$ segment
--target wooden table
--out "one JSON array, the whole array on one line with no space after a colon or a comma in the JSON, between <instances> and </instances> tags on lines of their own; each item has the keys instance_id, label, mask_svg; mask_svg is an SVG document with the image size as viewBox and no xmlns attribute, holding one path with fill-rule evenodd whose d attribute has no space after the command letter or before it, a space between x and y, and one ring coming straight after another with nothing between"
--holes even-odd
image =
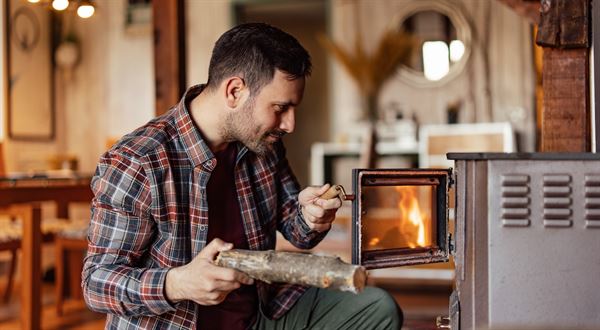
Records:
<instances>
[{"instance_id":1,"label":"wooden table","mask_svg":"<svg viewBox=\"0 0 600 330\"><path fill-rule=\"evenodd\" d=\"M0 207L17 207L22 215L23 231L23 236L21 244L22 252L21 285L21 329L40 329L41 323L41 250L42 244L41 221L41 209L39 201L54 201L57 205L57 217L62 218L68 218L68 204L74 202L90 202L93 196L90 186L91 176L73 176L68 178L0 178Z\"/></svg>"}]
</instances>

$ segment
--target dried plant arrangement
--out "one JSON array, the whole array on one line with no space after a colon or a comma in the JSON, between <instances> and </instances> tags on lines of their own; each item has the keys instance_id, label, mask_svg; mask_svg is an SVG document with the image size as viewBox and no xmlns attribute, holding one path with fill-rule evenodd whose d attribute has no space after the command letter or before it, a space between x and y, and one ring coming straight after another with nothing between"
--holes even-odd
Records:
<instances>
[{"instance_id":1,"label":"dried plant arrangement","mask_svg":"<svg viewBox=\"0 0 600 330\"><path fill-rule=\"evenodd\" d=\"M396 74L399 66L409 62L414 48L417 43L411 35L403 31L392 29L388 29L383 34L375 49L371 55L367 53L358 34L352 51L348 51L325 35L319 35L319 41L326 50L337 60L356 83L363 98L364 106L364 117L373 123L378 119L377 100L382 87L387 80Z\"/></svg>"},{"instance_id":2,"label":"dried plant arrangement","mask_svg":"<svg viewBox=\"0 0 600 330\"><path fill-rule=\"evenodd\" d=\"M373 53L369 55L361 43L360 28L357 27L354 49L350 52L324 35L319 36L319 41L323 46L344 68L353 79L357 85L362 98L363 119L367 119L369 123L369 131L363 144L360 160L360 166L364 168L371 168L375 166L377 137L375 130L375 124L380 117L377 104L381 89L386 81L397 73L400 65L409 63L415 47L418 43L413 36L401 30L389 29L384 32Z\"/></svg>"}]
</instances>

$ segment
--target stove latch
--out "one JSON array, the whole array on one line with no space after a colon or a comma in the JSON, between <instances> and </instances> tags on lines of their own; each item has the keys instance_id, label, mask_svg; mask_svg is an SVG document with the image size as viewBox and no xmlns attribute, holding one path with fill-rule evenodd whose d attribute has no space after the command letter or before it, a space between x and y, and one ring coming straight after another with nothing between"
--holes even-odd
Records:
<instances>
[{"instance_id":1,"label":"stove latch","mask_svg":"<svg viewBox=\"0 0 600 330\"><path fill-rule=\"evenodd\" d=\"M436 325L437 329L451 329L451 320L449 316L437 316L436 319Z\"/></svg>"}]
</instances>

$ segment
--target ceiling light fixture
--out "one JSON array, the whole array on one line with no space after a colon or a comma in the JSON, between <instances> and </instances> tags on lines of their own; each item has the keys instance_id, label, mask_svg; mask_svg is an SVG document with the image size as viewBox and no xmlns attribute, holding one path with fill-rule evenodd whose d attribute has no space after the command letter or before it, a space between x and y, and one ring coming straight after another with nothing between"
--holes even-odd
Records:
<instances>
[{"instance_id":1,"label":"ceiling light fixture","mask_svg":"<svg viewBox=\"0 0 600 330\"><path fill-rule=\"evenodd\" d=\"M93 0L28 0L26 1L36 6L42 6L40 7L60 12L77 12L78 17L86 19L94 15L96 11L96 6Z\"/></svg>"},{"instance_id":2,"label":"ceiling light fixture","mask_svg":"<svg viewBox=\"0 0 600 330\"><path fill-rule=\"evenodd\" d=\"M58 11L61 11L67 9L69 5L69 0L53 0L52 3L52 8Z\"/></svg>"},{"instance_id":3,"label":"ceiling light fixture","mask_svg":"<svg viewBox=\"0 0 600 330\"><path fill-rule=\"evenodd\" d=\"M95 10L94 6L90 0L83 0L81 1L80 1L78 6L77 11L78 16L85 19L90 17L94 14Z\"/></svg>"}]
</instances>

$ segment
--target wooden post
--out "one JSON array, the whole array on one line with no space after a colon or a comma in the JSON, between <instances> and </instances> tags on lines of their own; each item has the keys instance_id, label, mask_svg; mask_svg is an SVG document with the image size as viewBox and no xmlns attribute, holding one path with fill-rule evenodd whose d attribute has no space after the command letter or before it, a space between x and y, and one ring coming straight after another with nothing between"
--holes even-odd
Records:
<instances>
[{"instance_id":1,"label":"wooden post","mask_svg":"<svg viewBox=\"0 0 600 330\"><path fill-rule=\"evenodd\" d=\"M589 98L589 55L590 0L541 0L541 18L536 43L544 47L542 82L544 92L542 117L541 152L591 152L591 112Z\"/></svg>"},{"instance_id":2,"label":"wooden post","mask_svg":"<svg viewBox=\"0 0 600 330\"><path fill-rule=\"evenodd\" d=\"M82 299L81 280L81 272L83 265L83 260L87 246L87 239L75 239L60 237L55 238L55 256L56 260L55 275L56 288L55 286L56 302L56 307L57 315L61 316L63 313L63 305L66 297L70 297L76 299Z\"/></svg>"},{"instance_id":3,"label":"wooden post","mask_svg":"<svg viewBox=\"0 0 600 330\"><path fill-rule=\"evenodd\" d=\"M160 115L168 111L173 105L177 104L184 92L186 87L185 68L185 47L184 0L152 0L153 9L154 43L155 92L156 101L155 104L155 114Z\"/></svg>"},{"instance_id":4,"label":"wooden post","mask_svg":"<svg viewBox=\"0 0 600 330\"><path fill-rule=\"evenodd\" d=\"M42 298L41 293L41 246L42 242L41 225L41 208L38 202L30 205L25 205L19 208L23 224L22 253L21 282L21 329L28 330L36 330L41 328L41 302Z\"/></svg>"}]
</instances>

